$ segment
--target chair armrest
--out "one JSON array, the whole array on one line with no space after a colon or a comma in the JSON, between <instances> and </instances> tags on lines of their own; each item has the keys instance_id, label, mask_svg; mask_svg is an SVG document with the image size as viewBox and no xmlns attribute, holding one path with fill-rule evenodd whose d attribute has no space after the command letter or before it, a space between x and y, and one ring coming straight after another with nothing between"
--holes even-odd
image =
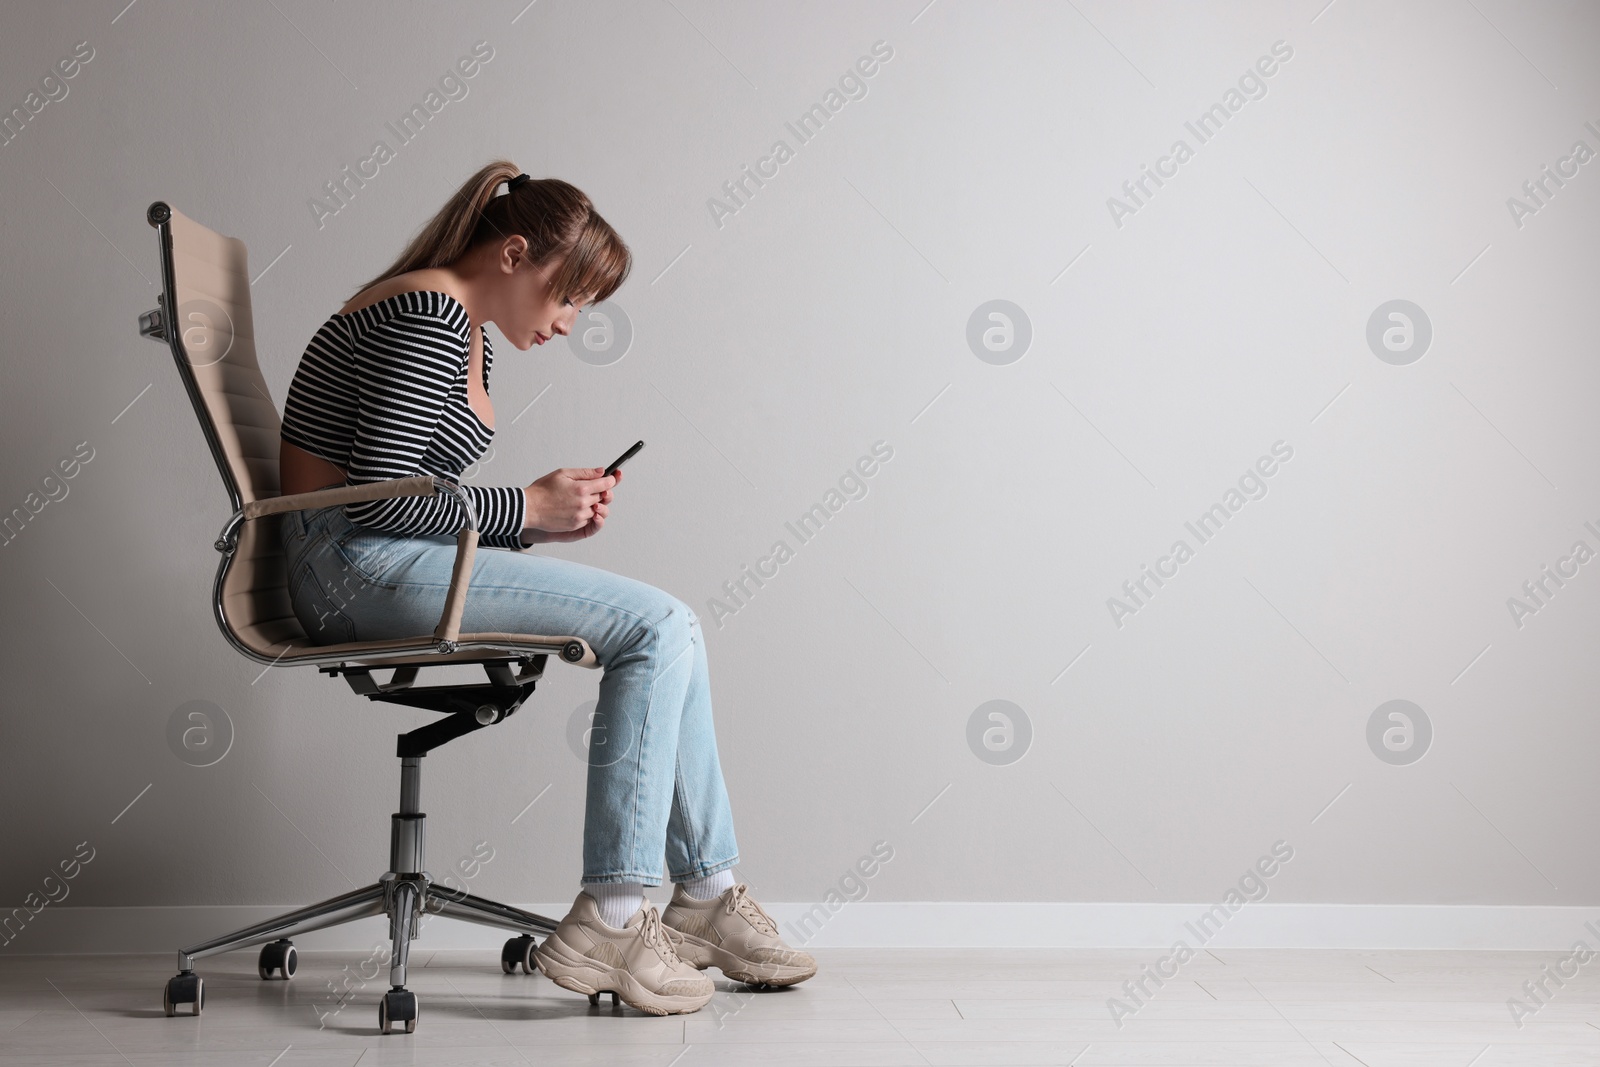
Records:
<instances>
[{"instance_id":1,"label":"chair armrest","mask_svg":"<svg viewBox=\"0 0 1600 1067\"><path fill-rule=\"evenodd\" d=\"M406 478L321 489L309 492L254 500L244 505L241 516L246 519L254 519L269 515L357 502L406 496L429 496L436 491L433 476L421 475Z\"/></svg>"},{"instance_id":2,"label":"chair armrest","mask_svg":"<svg viewBox=\"0 0 1600 1067\"><path fill-rule=\"evenodd\" d=\"M241 522L271 515L370 500L431 495L436 492L451 492L462 505L467 519L457 534L457 550L443 611L433 634L440 652L455 652L479 536L475 509L471 499L457 483L446 477L421 475L358 485L349 485L251 501L232 517L215 544L219 551L229 552L233 550L237 528Z\"/></svg>"}]
</instances>

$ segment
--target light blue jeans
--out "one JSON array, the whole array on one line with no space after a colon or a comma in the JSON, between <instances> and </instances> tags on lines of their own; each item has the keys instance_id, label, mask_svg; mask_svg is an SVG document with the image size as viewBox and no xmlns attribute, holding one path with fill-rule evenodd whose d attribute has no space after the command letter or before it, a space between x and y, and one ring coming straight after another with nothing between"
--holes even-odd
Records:
<instances>
[{"instance_id":1,"label":"light blue jeans","mask_svg":"<svg viewBox=\"0 0 1600 1067\"><path fill-rule=\"evenodd\" d=\"M705 644L698 617L687 604L648 584L579 563L537 554L479 547L461 625L462 632L486 631L580 636L590 643L603 669L592 736L605 736L606 744L589 744L582 881L660 884L662 856L672 882L702 877L733 867L739 861L730 808L716 748ZM439 621L457 547L453 535L398 535L354 525L337 506L283 515L281 529L294 611L312 641L322 644L430 634Z\"/></svg>"}]
</instances>

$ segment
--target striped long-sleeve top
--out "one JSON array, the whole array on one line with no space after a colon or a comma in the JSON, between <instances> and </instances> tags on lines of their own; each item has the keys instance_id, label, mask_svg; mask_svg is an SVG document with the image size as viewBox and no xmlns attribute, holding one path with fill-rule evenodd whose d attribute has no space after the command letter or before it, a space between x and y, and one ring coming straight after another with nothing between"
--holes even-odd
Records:
<instances>
[{"instance_id":1,"label":"striped long-sleeve top","mask_svg":"<svg viewBox=\"0 0 1600 1067\"><path fill-rule=\"evenodd\" d=\"M462 304L444 291L420 290L398 293L347 314L333 314L311 338L287 392L281 429L282 439L344 468L350 485L432 473L458 480L463 469L482 455L494 433L467 403L470 317ZM343 510L353 524L397 534L454 534L465 521L461 504L451 493L349 503ZM525 503L522 486L462 485L475 506L482 545L520 549ZM483 326L483 387L487 393L493 350Z\"/></svg>"}]
</instances>

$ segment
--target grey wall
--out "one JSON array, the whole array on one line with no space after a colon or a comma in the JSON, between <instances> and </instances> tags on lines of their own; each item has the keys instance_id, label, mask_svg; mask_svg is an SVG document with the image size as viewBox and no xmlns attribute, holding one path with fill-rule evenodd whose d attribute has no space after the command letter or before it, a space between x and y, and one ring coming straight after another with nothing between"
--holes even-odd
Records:
<instances>
[{"instance_id":1,"label":"grey wall","mask_svg":"<svg viewBox=\"0 0 1600 1067\"><path fill-rule=\"evenodd\" d=\"M767 901L817 901L879 839L895 851L870 888L875 900L1213 901L1277 840L1295 851L1270 883L1274 901L1593 905L1600 897L1600 860L1583 843L1593 809L1600 530L1594 303L1600 160L1530 200L1522 184L1600 146L1599 12L1591 5L1343 0L1276 4L710 3L211 4L73 2L12 6L0 42L0 105L17 108L79 41L94 53L0 152L6 185L2 507L61 492L0 549L4 603L0 901L17 904L83 841L96 851L73 883L71 905L270 904L311 901L380 872L397 788L392 735L431 716L369 704L309 668L265 671L225 645L208 607L225 498L166 350L134 333L160 288L146 205L158 198L249 245L259 354L279 406L307 338L481 163L501 155L585 189L635 251L634 276L613 299L635 334L623 359L595 366L561 343L521 354L501 340L492 385L500 430L480 483L521 485L556 467L599 464L644 437L602 536L549 552L652 582L691 603L706 622L718 729L747 877ZM558 667L511 722L430 756L424 794L436 872L487 840L497 853L473 887L515 901L570 899L579 875L584 762L568 745L569 721L595 694L599 673ZM807 545L785 530L881 440L894 453ZM481 40L494 55L407 145L388 128ZM171 718L191 700L221 708L232 745L206 767L168 741ZM878 43L891 54L806 144L787 128ZM721 619L710 600L784 538L795 553L737 612ZM384 139L395 157L320 224L310 203ZM721 190L782 140L793 155L741 206ZM1182 540L1193 554L1139 601L1121 591ZM1394 300L1410 301L1411 347L1376 347ZM1392 700L1413 703L1411 742L1381 743ZM1577 572L1537 604L1521 591L1547 565ZM1227 122L1204 144L1185 124L1220 102ZM1216 503L1229 518L1205 544L1185 526ZM93 453L68 482L45 479L82 442ZM996 353L968 338L1010 323L1012 347ZM1126 197L1146 164L1171 176ZM1193 158L1161 164L1180 138Z\"/></svg>"}]
</instances>

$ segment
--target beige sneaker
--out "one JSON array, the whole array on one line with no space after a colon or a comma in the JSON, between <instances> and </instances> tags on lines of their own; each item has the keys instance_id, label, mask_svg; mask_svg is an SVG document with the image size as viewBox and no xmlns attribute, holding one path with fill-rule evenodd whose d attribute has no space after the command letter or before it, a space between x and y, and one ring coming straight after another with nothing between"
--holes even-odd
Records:
<instances>
[{"instance_id":1,"label":"beige sneaker","mask_svg":"<svg viewBox=\"0 0 1600 1067\"><path fill-rule=\"evenodd\" d=\"M729 978L755 986L785 986L799 983L815 975L818 963L810 953L788 947L779 937L776 922L748 895L747 884L740 882L709 901L690 897L678 883L661 921L683 936L678 948L681 959L699 968L716 966Z\"/></svg>"},{"instance_id":2,"label":"beige sneaker","mask_svg":"<svg viewBox=\"0 0 1600 1067\"><path fill-rule=\"evenodd\" d=\"M563 988L589 995L593 1004L601 992L609 991L637 1010L657 1016L698 1011L711 999L715 990L711 980L680 958L676 950L677 935L662 925L661 915L647 898L622 929L610 927L600 919L596 900L586 892L580 892L567 916L558 925L556 930L533 950L537 970Z\"/></svg>"}]
</instances>

